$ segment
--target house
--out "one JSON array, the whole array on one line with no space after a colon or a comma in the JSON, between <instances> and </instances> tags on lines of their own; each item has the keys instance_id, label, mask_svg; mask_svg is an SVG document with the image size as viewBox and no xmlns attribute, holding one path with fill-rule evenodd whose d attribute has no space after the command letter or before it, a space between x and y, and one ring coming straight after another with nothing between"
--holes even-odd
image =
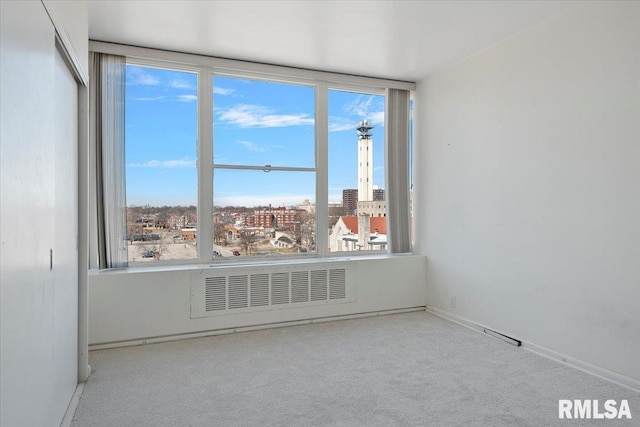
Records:
<instances>
[{"instance_id":1,"label":"house","mask_svg":"<svg viewBox=\"0 0 640 427\"><path fill-rule=\"evenodd\" d=\"M332 228L329 238L331 252L364 250L385 250L387 242L386 235L386 218L366 215L341 216ZM359 227L360 222L366 223L368 221L368 227Z\"/></svg>"},{"instance_id":2,"label":"house","mask_svg":"<svg viewBox=\"0 0 640 427\"><path fill-rule=\"evenodd\" d=\"M288 232L276 231L275 233L275 237L269 240L274 247L291 249L296 246L295 238L292 234Z\"/></svg>"},{"instance_id":3,"label":"house","mask_svg":"<svg viewBox=\"0 0 640 427\"><path fill-rule=\"evenodd\" d=\"M640 390L640 189L640 54L640 3L619 1L549 2L396 2L253 2L248 9L245 2L134 2L41 0L0 2L1 199L0 424L4 426L59 426L77 388L90 374L88 349L104 343L141 343L152 337L188 336L210 332L420 307L454 320L479 325L519 338L529 348L635 390ZM332 266L353 267L368 281L358 284L355 301L296 308L194 318L190 307L192 269L158 268L141 271L101 271L100 260L119 254L96 243L104 233L96 219L110 169L97 174L96 145L88 142L99 103L89 103L90 50L176 64L192 64L203 76L205 98L200 113L205 119L213 116L211 69L293 80L297 84L382 91L400 107L410 91L413 101L413 164L389 174L386 181L411 182L414 226L409 237L407 192L384 182L390 250L378 256L337 259L321 253ZM201 225L212 218L213 203L198 206L198 247L212 248L213 233L203 233ZM324 199L314 198L317 213L328 199L327 166L319 156L318 166L302 172L324 177L316 183ZM325 142L329 128L325 92L320 91L318 136ZM241 267L253 273L312 265L279 260L269 265ZM214 167L200 167L202 189L200 197L210 197ZM199 148L211 141L210 121L199 132ZM328 232L317 233L318 247L329 248ZM396 255L394 244L411 245L411 254ZM393 159L406 159L410 153L396 152ZM387 115L389 123L405 122L398 117Z\"/></svg>"},{"instance_id":4,"label":"house","mask_svg":"<svg viewBox=\"0 0 640 427\"><path fill-rule=\"evenodd\" d=\"M194 240L196 237L197 233L197 229L193 228L183 228L179 230L179 235L181 240Z\"/></svg>"}]
</instances>

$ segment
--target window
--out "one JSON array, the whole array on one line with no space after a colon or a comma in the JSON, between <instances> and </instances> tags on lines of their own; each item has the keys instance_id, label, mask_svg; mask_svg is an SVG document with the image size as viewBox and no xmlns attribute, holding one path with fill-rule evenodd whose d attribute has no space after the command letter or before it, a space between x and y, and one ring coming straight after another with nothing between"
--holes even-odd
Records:
<instances>
[{"instance_id":1,"label":"window","mask_svg":"<svg viewBox=\"0 0 640 427\"><path fill-rule=\"evenodd\" d=\"M213 217L214 251L221 257L237 254L248 256L315 253L315 190L316 186L314 109L315 105L315 87L220 76L215 76L213 82L214 127L213 134Z\"/></svg>"},{"instance_id":2,"label":"window","mask_svg":"<svg viewBox=\"0 0 640 427\"><path fill-rule=\"evenodd\" d=\"M202 262L225 262L237 259L297 256L322 256L356 252L377 253L407 251L407 244L393 246L394 236L408 235L409 223L408 134L408 91L414 84L339 75L119 46L117 52L135 51L126 67L125 112L127 249L130 265Z\"/></svg>"},{"instance_id":3,"label":"window","mask_svg":"<svg viewBox=\"0 0 640 427\"><path fill-rule=\"evenodd\" d=\"M198 123L197 116L197 73L148 67L129 64L126 68L125 111L126 193L127 206L126 211L128 250L129 263L143 262L148 263L170 260L193 260L197 259L196 236L197 206L197 172L196 168Z\"/></svg>"},{"instance_id":4,"label":"window","mask_svg":"<svg viewBox=\"0 0 640 427\"><path fill-rule=\"evenodd\" d=\"M329 119L328 153L329 159L329 204L338 208L328 212L330 229L329 248L330 253L348 251L386 251L387 245L386 205L382 203L385 199L385 144L384 113L385 99L383 95L330 89L328 93Z\"/></svg>"}]
</instances>

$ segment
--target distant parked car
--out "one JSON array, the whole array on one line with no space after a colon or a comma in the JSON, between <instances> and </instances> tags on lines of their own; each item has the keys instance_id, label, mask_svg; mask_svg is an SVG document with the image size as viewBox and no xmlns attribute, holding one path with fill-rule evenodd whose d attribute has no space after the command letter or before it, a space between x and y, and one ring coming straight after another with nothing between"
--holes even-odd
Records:
<instances>
[{"instance_id":1,"label":"distant parked car","mask_svg":"<svg viewBox=\"0 0 640 427\"><path fill-rule=\"evenodd\" d=\"M241 255L239 251L235 250L234 252L233 250L233 255L235 256L239 256Z\"/></svg>"},{"instance_id":2,"label":"distant parked car","mask_svg":"<svg viewBox=\"0 0 640 427\"><path fill-rule=\"evenodd\" d=\"M151 258L155 257L155 252L153 251L146 251L142 253L142 258Z\"/></svg>"},{"instance_id":3,"label":"distant parked car","mask_svg":"<svg viewBox=\"0 0 640 427\"><path fill-rule=\"evenodd\" d=\"M133 240L136 241L142 241L144 240L144 236L141 234L134 234L133 236Z\"/></svg>"}]
</instances>

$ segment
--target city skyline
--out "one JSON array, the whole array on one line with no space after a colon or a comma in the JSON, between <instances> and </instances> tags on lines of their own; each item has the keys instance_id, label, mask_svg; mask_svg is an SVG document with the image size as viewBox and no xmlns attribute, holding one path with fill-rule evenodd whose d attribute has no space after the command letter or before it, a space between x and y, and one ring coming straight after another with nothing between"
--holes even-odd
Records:
<instances>
[{"instance_id":1,"label":"city skyline","mask_svg":"<svg viewBox=\"0 0 640 427\"><path fill-rule=\"evenodd\" d=\"M197 141L197 76L193 73L127 65L126 94L126 162L128 206L197 205L196 145ZM309 168L315 165L314 87L214 76L214 164L260 166L265 165ZM361 120L368 120L373 126L373 185L384 189L384 96L329 90L329 202L341 202L343 189L357 188L357 161L358 138L356 127ZM291 172L214 169L214 206L293 206L308 199L315 203L315 174L311 172Z\"/></svg>"}]
</instances>

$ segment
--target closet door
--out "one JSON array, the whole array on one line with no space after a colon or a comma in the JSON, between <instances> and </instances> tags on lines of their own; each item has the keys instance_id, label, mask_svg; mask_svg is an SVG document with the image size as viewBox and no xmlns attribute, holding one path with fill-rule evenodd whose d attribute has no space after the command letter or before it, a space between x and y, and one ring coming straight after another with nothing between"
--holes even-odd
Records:
<instances>
[{"instance_id":1,"label":"closet door","mask_svg":"<svg viewBox=\"0 0 640 427\"><path fill-rule=\"evenodd\" d=\"M0 1L0 236L0 392L0 426L59 426L73 394L77 380L77 189L77 85L56 50L56 33L49 16L41 1Z\"/></svg>"},{"instance_id":2,"label":"closet door","mask_svg":"<svg viewBox=\"0 0 640 427\"><path fill-rule=\"evenodd\" d=\"M54 93L54 141L55 153L54 157L55 181L53 275L54 280L53 315L54 325L53 354L56 370L54 399L58 399L55 408L65 408L74 393L77 382L77 350L78 300L77 204L77 181L78 113L77 109L78 91L77 84L58 49L56 49L54 63L53 79Z\"/></svg>"}]
</instances>

